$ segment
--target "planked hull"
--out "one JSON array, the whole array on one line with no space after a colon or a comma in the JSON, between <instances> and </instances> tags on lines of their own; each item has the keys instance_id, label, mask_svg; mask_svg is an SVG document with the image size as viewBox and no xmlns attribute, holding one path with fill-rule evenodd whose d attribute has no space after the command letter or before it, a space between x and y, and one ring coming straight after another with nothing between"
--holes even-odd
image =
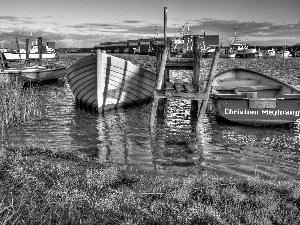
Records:
<instances>
[{"instance_id":1,"label":"planked hull","mask_svg":"<svg viewBox=\"0 0 300 225\"><path fill-rule=\"evenodd\" d=\"M156 73L144 69L132 64L128 61L103 53L98 50L97 54L80 60L67 69L67 78L71 89L77 100L86 105L101 111L141 102L152 97L156 82Z\"/></svg>"},{"instance_id":2,"label":"planked hull","mask_svg":"<svg viewBox=\"0 0 300 225\"><path fill-rule=\"evenodd\" d=\"M230 70L225 71L219 74L214 77L211 98L211 109L216 116L233 122L250 125L275 125L291 123L300 118L300 90L297 89L281 81L260 73L244 69L235 68Z\"/></svg>"},{"instance_id":3,"label":"planked hull","mask_svg":"<svg viewBox=\"0 0 300 225\"><path fill-rule=\"evenodd\" d=\"M0 72L0 81L8 83L9 82L15 81L16 79L20 79L26 82L32 82L47 81L56 79L62 77L66 74L66 68L63 67L59 68L48 69L45 67L40 66L42 67L35 67L15 68L10 68L3 70L5 71Z\"/></svg>"}]
</instances>

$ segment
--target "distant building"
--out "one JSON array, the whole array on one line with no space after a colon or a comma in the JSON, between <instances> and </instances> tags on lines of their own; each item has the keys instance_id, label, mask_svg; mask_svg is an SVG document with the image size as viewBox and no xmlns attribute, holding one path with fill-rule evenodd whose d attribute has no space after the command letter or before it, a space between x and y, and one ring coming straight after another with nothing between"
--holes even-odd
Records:
<instances>
[{"instance_id":1,"label":"distant building","mask_svg":"<svg viewBox=\"0 0 300 225\"><path fill-rule=\"evenodd\" d=\"M55 49L55 42L47 42L48 49L49 48Z\"/></svg>"},{"instance_id":2,"label":"distant building","mask_svg":"<svg viewBox=\"0 0 300 225\"><path fill-rule=\"evenodd\" d=\"M185 44L186 44L192 48L192 43L193 37L198 36L200 37L200 42L204 42L205 46L205 48L210 47L220 46L219 45L219 35L186 35L185 34L184 39Z\"/></svg>"},{"instance_id":3,"label":"distant building","mask_svg":"<svg viewBox=\"0 0 300 225\"><path fill-rule=\"evenodd\" d=\"M116 42L109 42L101 43L98 45L93 46L95 51L98 49L103 50L104 50L108 53L128 53L151 54L155 53L157 48L162 48L164 45L164 38L148 38L150 39L145 39L131 40ZM219 35L197 35L195 36L200 36L200 42L204 41L205 45L205 48L219 46ZM187 45L189 49L187 50L192 50L192 40L194 35L185 35L184 37L184 41L185 45Z\"/></svg>"}]
</instances>

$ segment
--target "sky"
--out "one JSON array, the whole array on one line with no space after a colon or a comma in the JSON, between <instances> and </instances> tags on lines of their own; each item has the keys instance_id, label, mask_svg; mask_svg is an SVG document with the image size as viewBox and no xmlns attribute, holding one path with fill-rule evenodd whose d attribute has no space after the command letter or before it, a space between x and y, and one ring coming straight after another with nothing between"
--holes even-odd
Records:
<instances>
[{"instance_id":1,"label":"sky","mask_svg":"<svg viewBox=\"0 0 300 225\"><path fill-rule=\"evenodd\" d=\"M48 41L54 41L57 48L81 47L91 48L104 42L133 40L142 38L163 37L164 7L167 7L167 32L169 37L178 37L181 29L184 25L185 33L187 29L194 34L219 35L222 46L228 46L235 33L241 41L252 46L292 45L300 42L300 0L46 0L0 0L4 1L0 8L0 41L4 48L15 48L17 39L22 49L25 43L25 38L30 38L30 43L35 42L36 37L42 37L44 45Z\"/></svg>"}]
</instances>

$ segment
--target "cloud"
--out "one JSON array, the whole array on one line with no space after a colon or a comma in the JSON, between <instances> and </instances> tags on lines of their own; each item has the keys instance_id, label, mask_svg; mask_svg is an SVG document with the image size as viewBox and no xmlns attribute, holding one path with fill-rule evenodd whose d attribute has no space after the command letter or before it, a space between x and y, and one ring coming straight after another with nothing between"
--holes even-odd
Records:
<instances>
[{"instance_id":1,"label":"cloud","mask_svg":"<svg viewBox=\"0 0 300 225\"><path fill-rule=\"evenodd\" d=\"M43 37L43 41L56 41L56 47L92 47L102 42L113 41L123 41L131 39L148 38L154 37L157 28L160 37L163 37L163 25L139 20L129 20L100 23L67 24L60 22L55 23L50 21L42 22L36 22L30 17L25 18L9 16L0 16L0 21L6 21L6 27L0 28L1 38L6 43L10 43L17 38L21 40L30 37L31 31L35 37L39 36ZM220 43L227 45L233 38L236 26L237 35L244 42L250 42L249 45L272 45L286 43L289 45L299 42L300 30L300 23L290 24L275 24L268 22L242 21L234 20L220 20L209 18L204 18L197 20L190 20L182 23L178 20L168 20L168 26L167 30L168 36L172 36L179 35L180 30L183 26L186 32L187 27L196 34L201 34L205 30L207 35L211 34L220 36Z\"/></svg>"}]
</instances>

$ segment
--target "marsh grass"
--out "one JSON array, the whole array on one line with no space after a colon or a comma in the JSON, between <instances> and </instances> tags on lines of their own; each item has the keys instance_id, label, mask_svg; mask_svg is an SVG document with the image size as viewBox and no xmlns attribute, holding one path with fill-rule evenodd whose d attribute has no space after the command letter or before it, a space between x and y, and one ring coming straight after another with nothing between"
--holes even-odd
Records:
<instances>
[{"instance_id":1,"label":"marsh grass","mask_svg":"<svg viewBox=\"0 0 300 225\"><path fill-rule=\"evenodd\" d=\"M0 82L0 115L1 137L3 141L8 131L12 126L29 122L34 118L40 116L40 112L37 108L38 103L37 96L37 92L35 88L31 85L24 86L24 82L17 80L10 83L6 83Z\"/></svg>"},{"instance_id":2,"label":"marsh grass","mask_svg":"<svg viewBox=\"0 0 300 225\"><path fill-rule=\"evenodd\" d=\"M6 146L0 159L0 224L7 224L227 224L300 224L300 182L295 180L284 181L274 180L264 181L258 178L246 179L234 177L227 177L220 179L203 175L193 176L180 180L161 177L144 177L126 173L124 169L113 163L104 165L83 156L60 151L54 151L31 144L26 146Z\"/></svg>"}]
</instances>

